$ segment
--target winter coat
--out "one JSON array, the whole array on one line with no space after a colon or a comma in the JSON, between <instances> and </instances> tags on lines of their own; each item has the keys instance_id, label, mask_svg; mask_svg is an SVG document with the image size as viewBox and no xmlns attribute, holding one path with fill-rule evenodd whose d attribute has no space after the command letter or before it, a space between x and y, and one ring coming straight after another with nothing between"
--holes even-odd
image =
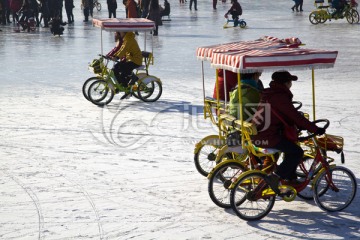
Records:
<instances>
[{"instance_id":1,"label":"winter coat","mask_svg":"<svg viewBox=\"0 0 360 240\"><path fill-rule=\"evenodd\" d=\"M299 129L307 130L313 133L317 131L318 127L307 119L299 112L297 111L292 103L293 95L289 89L283 84L272 81L270 84L270 88L264 90L261 95L261 101L257 113L252 121L257 126L258 134L252 137L252 139L257 146L269 148L273 147L280 142L280 140L284 138L284 123L267 108L262 104L270 104L270 106L277 114L281 116L286 123L291 126L295 126Z\"/></svg>"},{"instance_id":2,"label":"winter coat","mask_svg":"<svg viewBox=\"0 0 360 240\"><path fill-rule=\"evenodd\" d=\"M125 56L126 57L126 61L130 61L133 62L138 65L142 65L142 54L138 44L135 38L135 34L132 32L127 32L123 39L123 42L119 50L119 51L114 54L117 57L121 59Z\"/></svg>"},{"instance_id":3,"label":"winter coat","mask_svg":"<svg viewBox=\"0 0 360 240\"><path fill-rule=\"evenodd\" d=\"M113 11L111 10L116 10L117 8L117 1L115 0L107 0L108 10Z\"/></svg>"},{"instance_id":4,"label":"winter coat","mask_svg":"<svg viewBox=\"0 0 360 240\"><path fill-rule=\"evenodd\" d=\"M237 84L237 73L235 73L227 70L225 71L226 79L226 98L228 102L230 99L230 94L229 94ZM218 79L219 95L219 99L221 100L225 100L225 81L223 73L224 71L221 69L218 70ZM215 85L213 94L213 98L217 99L217 93L216 82Z\"/></svg>"},{"instance_id":5,"label":"winter coat","mask_svg":"<svg viewBox=\"0 0 360 240\"><path fill-rule=\"evenodd\" d=\"M260 100L260 93L257 87L256 81L254 80L247 80L243 79L245 80L241 80L242 106L243 116L243 120L246 121L251 121L252 113L255 112L251 109L256 109L258 104ZM230 102L229 106L230 114L238 119L240 119L239 105L239 92L237 88L230 94Z\"/></svg>"},{"instance_id":6,"label":"winter coat","mask_svg":"<svg viewBox=\"0 0 360 240\"><path fill-rule=\"evenodd\" d=\"M150 3L149 15L148 13L147 19L154 21L157 26L163 25L162 24L162 23L160 11L160 7L154 8L153 8Z\"/></svg>"},{"instance_id":7,"label":"winter coat","mask_svg":"<svg viewBox=\"0 0 360 240\"><path fill-rule=\"evenodd\" d=\"M242 15L242 10L241 6L239 2L234 2L233 4L227 13L228 14L230 14L237 13L239 16Z\"/></svg>"},{"instance_id":8,"label":"winter coat","mask_svg":"<svg viewBox=\"0 0 360 240\"><path fill-rule=\"evenodd\" d=\"M131 18L138 18L138 14L136 2L133 0L128 0L127 3L128 16L126 17Z\"/></svg>"}]
</instances>

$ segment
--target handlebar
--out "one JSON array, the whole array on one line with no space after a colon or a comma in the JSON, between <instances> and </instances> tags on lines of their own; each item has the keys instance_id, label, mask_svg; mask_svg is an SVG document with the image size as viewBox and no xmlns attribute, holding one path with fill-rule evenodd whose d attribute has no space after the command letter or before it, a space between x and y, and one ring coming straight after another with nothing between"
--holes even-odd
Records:
<instances>
[{"instance_id":1,"label":"handlebar","mask_svg":"<svg viewBox=\"0 0 360 240\"><path fill-rule=\"evenodd\" d=\"M302 107L302 102L298 101L292 101L292 103L297 111L298 110ZM297 105L299 106L296 106Z\"/></svg>"},{"instance_id":2,"label":"handlebar","mask_svg":"<svg viewBox=\"0 0 360 240\"><path fill-rule=\"evenodd\" d=\"M324 124L323 128L326 129L329 127L330 123L331 122L327 119L320 119L313 121L313 123L317 124L315 123L325 122L325 126ZM302 142L300 141L304 141L308 139L312 138L318 134L315 133L313 133L309 135L304 137L300 137L299 136L298 141Z\"/></svg>"}]
</instances>

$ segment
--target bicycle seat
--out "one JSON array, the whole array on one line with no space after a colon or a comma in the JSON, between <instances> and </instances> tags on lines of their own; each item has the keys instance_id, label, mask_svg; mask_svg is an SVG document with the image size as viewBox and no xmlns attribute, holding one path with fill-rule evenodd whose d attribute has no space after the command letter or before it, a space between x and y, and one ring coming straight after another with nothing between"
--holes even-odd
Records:
<instances>
[{"instance_id":1,"label":"bicycle seat","mask_svg":"<svg viewBox=\"0 0 360 240\"><path fill-rule=\"evenodd\" d=\"M147 67L144 65L142 65L138 67L133 70L143 70Z\"/></svg>"},{"instance_id":2,"label":"bicycle seat","mask_svg":"<svg viewBox=\"0 0 360 240\"><path fill-rule=\"evenodd\" d=\"M152 53L151 52L143 51L141 52L143 57L145 58L149 58L149 57Z\"/></svg>"}]
</instances>

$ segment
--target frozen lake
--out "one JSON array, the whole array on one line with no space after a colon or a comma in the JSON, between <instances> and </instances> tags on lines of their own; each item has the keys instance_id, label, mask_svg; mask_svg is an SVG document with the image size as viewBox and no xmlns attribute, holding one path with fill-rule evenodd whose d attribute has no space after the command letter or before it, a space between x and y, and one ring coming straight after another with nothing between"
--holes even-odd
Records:
<instances>
[{"instance_id":1,"label":"frozen lake","mask_svg":"<svg viewBox=\"0 0 360 240\"><path fill-rule=\"evenodd\" d=\"M344 20L328 22L322 25L312 25L307 18L314 5L310 2L304 2L304 13L291 12L292 0L278 0L276 4L263 0L258 1L242 0L243 16L249 26L245 29L222 29L225 21L223 16L230 7L230 3L218 3L217 11L213 11L211 1L198 0L198 11L189 11L188 1L185 5L171 0L171 20L159 28L159 36L153 39L154 64L150 69L151 74L160 77L163 83L163 94L156 103L145 103L133 98L120 102L118 94L108 107L100 108L87 101L82 95L81 88L84 81L93 75L87 70L88 63L100 53L100 30L89 23L84 24L79 2L75 3L75 25L66 26L63 37L53 37L48 29L41 28L33 33L16 33L12 24L0 27L1 99L0 203L0 239L281 239L360 239L359 194L349 207L342 212L328 213L319 209L313 201L305 201L299 198L289 204L278 200L269 215L259 222L244 222L229 210L220 209L210 200L207 190L207 180L196 171L193 161L194 144L205 136L217 132L208 119L204 121L202 113L202 99L201 62L195 58L196 48L213 44L255 39L266 35L280 38L297 37L308 47L340 51L334 68L315 71L317 118L328 118L331 122L329 133L345 137L345 166L351 169L359 181L360 105L360 71L359 24L349 24ZM290 72L299 76L299 80L293 86L294 99L303 102L303 110L311 113L311 70ZM211 96L216 72L205 61L206 93ZM114 46L113 34L104 32L104 53ZM94 17L107 17L106 2L102 0L103 10L94 13ZM265 86L269 83L271 72L266 72L261 76ZM123 4L118 1L118 17L125 17ZM144 47L144 34L138 37L140 47ZM147 49L151 50L151 40L148 35ZM341 165L339 155L335 155L337 164Z\"/></svg>"}]
</instances>

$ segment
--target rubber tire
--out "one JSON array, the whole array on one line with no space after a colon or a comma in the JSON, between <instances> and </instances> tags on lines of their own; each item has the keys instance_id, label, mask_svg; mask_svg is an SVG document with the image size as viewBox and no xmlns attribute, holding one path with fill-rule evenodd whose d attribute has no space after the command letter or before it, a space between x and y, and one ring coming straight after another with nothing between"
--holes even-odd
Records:
<instances>
[{"instance_id":1,"label":"rubber tire","mask_svg":"<svg viewBox=\"0 0 360 240\"><path fill-rule=\"evenodd\" d=\"M246 171L246 167L239 162L230 162L225 164L218 168L214 171L209 179L208 188L208 192L211 199L216 205L222 208L231 208L230 199L230 189L228 188L232 182L231 182L233 178L235 175L230 176L226 177L223 174L230 168L239 170L239 172L236 172L236 179L242 172ZM218 189L224 193L227 193L226 199L222 197L218 197L222 195L220 194L216 194L217 190ZM220 183L218 184L223 186L223 188L222 189L219 185L219 188L213 186L218 182ZM229 178L231 179L226 179Z\"/></svg>"},{"instance_id":2,"label":"rubber tire","mask_svg":"<svg viewBox=\"0 0 360 240\"><path fill-rule=\"evenodd\" d=\"M107 82L103 80L98 80L90 84L88 91L89 100L94 104L100 106L104 106L110 103L115 95L113 90L109 88ZM92 95L92 89L99 86L99 84L104 85L103 89L105 89L105 94L104 92L103 96L98 99L94 99ZM110 96L106 101L102 101L107 98L107 94L110 94Z\"/></svg>"},{"instance_id":3,"label":"rubber tire","mask_svg":"<svg viewBox=\"0 0 360 240\"><path fill-rule=\"evenodd\" d=\"M86 100L90 101L89 97L88 96L88 91L89 87L91 84L93 82L97 80L101 80L97 77L90 77L92 78L88 78L87 81L86 79L82 87L82 91L83 95L84 96Z\"/></svg>"},{"instance_id":4,"label":"rubber tire","mask_svg":"<svg viewBox=\"0 0 360 240\"><path fill-rule=\"evenodd\" d=\"M162 92L162 85L160 81L155 81L155 80L146 84L142 82L139 83L137 91L138 98L145 102L154 102L158 100L161 96ZM159 89L159 91L156 96L153 96L154 91L154 89L155 91L157 86ZM144 92L144 89L146 89L146 92ZM150 87L149 85L150 83Z\"/></svg>"},{"instance_id":5,"label":"rubber tire","mask_svg":"<svg viewBox=\"0 0 360 240\"><path fill-rule=\"evenodd\" d=\"M350 205L356 195L357 187L356 177L354 175L350 170L344 167L340 166L336 166L330 169L332 176L334 182L334 176L338 176L337 172L341 172L346 175L342 181L344 182L340 182L340 180L335 178L335 186L339 187L340 191L338 194L331 190L332 189L328 185L325 178L326 176L326 171L322 172L320 176L316 180L314 187L314 198L317 205L323 210L331 212L340 211L344 209ZM337 200L342 200L347 199L341 206L333 207L326 204L326 199L330 199L329 202L333 203ZM344 191L348 191L349 195L345 197L339 194L342 193L341 189L342 187ZM323 187L326 184L325 188L327 188L327 192L324 192ZM335 193L335 197L330 196L330 194L334 194Z\"/></svg>"},{"instance_id":6,"label":"rubber tire","mask_svg":"<svg viewBox=\"0 0 360 240\"><path fill-rule=\"evenodd\" d=\"M247 176L240 177L235 186L231 191L230 200L232 209L233 209L237 216L244 220L250 221L254 221L259 220L266 216L272 209L274 205L276 197L274 194L274 196L270 196L268 200L263 199L261 198L255 201L251 201L247 199L246 198L246 194L243 196L240 195L240 197L238 201L236 198L240 193L241 195L241 191L237 191L237 190L242 183L247 179L252 179L250 178L257 179L261 178L260 179L264 180L264 178L266 175L265 173L255 172L251 173L246 175ZM257 205L259 200L260 204L265 203L266 207L261 207L262 210L263 211L255 215L254 214L248 215L246 215L245 212L241 211L241 205L244 209L245 206L246 208L248 204L252 205L249 207L253 210L254 210L256 203ZM258 185L251 185L252 189L253 189ZM260 182L259 180L257 181Z\"/></svg>"},{"instance_id":7,"label":"rubber tire","mask_svg":"<svg viewBox=\"0 0 360 240\"><path fill-rule=\"evenodd\" d=\"M309 20L312 24L317 25L319 22L318 17L316 12L311 12L309 16Z\"/></svg>"},{"instance_id":8,"label":"rubber tire","mask_svg":"<svg viewBox=\"0 0 360 240\"><path fill-rule=\"evenodd\" d=\"M101 3L97 3L95 6L97 10L97 11L101 11Z\"/></svg>"},{"instance_id":9,"label":"rubber tire","mask_svg":"<svg viewBox=\"0 0 360 240\"><path fill-rule=\"evenodd\" d=\"M245 28L247 24L246 23L245 21L240 21L239 24L240 28Z\"/></svg>"},{"instance_id":10,"label":"rubber tire","mask_svg":"<svg viewBox=\"0 0 360 240\"><path fill-rule=\"evenodd\" d=\"M199 173L205 177L207 177L210 171L216 166L216 162L215 161L216 155L214 152L219 149L224 145L218 144L216 143L221 143L222 140L221 140L218 135L216 138L209 139L206 144L201 141L200 143L201 145L197 152L195 152L194 157L194 163L196 168ZM203 161L200 162L200 156L203 156L201 155L206 155L206 159L208 159L208 161L203 164L202 163ZM204 148L206 151L208 147L214 148L204 153L203 152ZM210 155L213 160L209 160L209 155ZM206 170L205 168L204 166L206 166ZM224 143L225 144L225 140Z\"/></svg>"}]
</instances>

